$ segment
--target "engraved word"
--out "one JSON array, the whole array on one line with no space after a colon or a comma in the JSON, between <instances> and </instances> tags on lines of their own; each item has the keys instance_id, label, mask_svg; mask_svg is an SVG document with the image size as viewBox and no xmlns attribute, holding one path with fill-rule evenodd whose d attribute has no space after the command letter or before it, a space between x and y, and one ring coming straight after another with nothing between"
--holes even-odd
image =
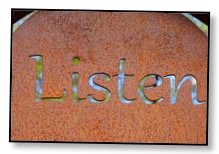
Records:
<instances>
[{"instance_id":1,"label":"engraved word","mask_svg":"<svg viewBox=\"0 0 219 154\"><path fill-rule=\"evenodd\" d=\"M175 82L177 78L173 75L166 75L168 76L164 76L164 78L169 78L170 82L170 87L171 93L170 100L171 104L175 104L177 98L178 92L183 83L188 80L191 81L192 85L192 90L191 92L193 105L197 105L205 103L202 101L198 101L197 96L197 83L195 77L191 75L187 75L182 78L177 87ZM162 101L163 97L157 98L159 99L153 100L149 99L145 94L143 90L153 88L160 86L162 83L162 77L156 74L149 74L142 78L139 83L138 88L138 93L140 98L144 103L149 104L155 104ZM38 55L39 56L29 56L32 58L36 60L36 102L47 100L61 102L65 100L66 96L66 90L63 91L63 95L59 98L47 97L42 97L42 81L43 76L42 71L42 56ZM110 76L108 74L102 73L96 73L92 75L91 75L88 80L90 86L96 90L103 92L105 95L105 99L101 100L98 100L93 97L92 94L88 94L88 99L89 101L93 103L98 103L110 101L111 95L110 91L106 88L94 82L94 78L98 76L105 78L106 82L110 80ZM124 96L124 82L125 78L130 77L135 75L126 75L124 72L126 62L125 58L120 60L119 69L119 74L112 76L118 78L118 95L121 102L127 104L134 102L137 99L129 99ZM77 72L73 72L75 73L72 73L72 82L73 100L76 102L81 102L86 100L87 98L79 98L78 91L78 81L79 75ZM153 78L156 80L155 84L154 84L150 86L144 86L144 84L147 80L149 78ZM76 57L72 59L74 64L78 64L80 63L80 59Z\"/></svg>"}]
</instances>

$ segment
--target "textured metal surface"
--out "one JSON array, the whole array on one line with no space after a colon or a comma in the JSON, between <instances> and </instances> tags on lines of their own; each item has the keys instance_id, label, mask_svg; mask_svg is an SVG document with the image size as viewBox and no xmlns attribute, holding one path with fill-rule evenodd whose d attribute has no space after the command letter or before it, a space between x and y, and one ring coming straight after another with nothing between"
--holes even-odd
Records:
<instances>
[{"instance_id":1,"label":"textured metal surface","mask_svg":"<svg viewBox=\"0 0 219 154\"><path fill-rule=\"evenodd\" d=\"M66 12L44 11L37 13L29 19L13 34L12 46L12 62L11 137L11 141L33 141L104 142L130 142L153 143L187 143L206 144L207 89L207 75L208 41L206 36L193 24L180 14L176 14L120 12ZM106 82L103 78L95 78L95 82L109 89L112 96L109 102L96 104L86 101L75 103L72 97L72 72L78 72L78 88L79 97L85 98L90 94L101 100L105 98L104 94L90 87L87 79L95 73L107 73L110 77L110 81ZM191 74L196 77L198 85L197 90L199 100L204 100L205 104L193 105L191 94L192 87L189 81L184 83L178 93L176 104L170 104L170 81L162 77L173 73L176 77L176 85L186 74ZM138 94L138 85L141 79L148 74L159 74L163 79L162 85L145 91L147 96L152 99L163 97L161 103L148 105L142 102ZM42 55L43 59L43 97L61 97L65 89L67 93L66 100L62 102L45 101L35 102L36 84L36 61L28 56ZM125 74L134 74L134 77L125 79L125 87L124 94L127 99L137 99L128 105L120 102L118 95L118 78L113 76L119 73L119 63L122 58L126 58ZM71 60L75 57L80 57L80 64L75 65ZM154 81L146 83L152 85Z\"/></svg>"}]
</instances>

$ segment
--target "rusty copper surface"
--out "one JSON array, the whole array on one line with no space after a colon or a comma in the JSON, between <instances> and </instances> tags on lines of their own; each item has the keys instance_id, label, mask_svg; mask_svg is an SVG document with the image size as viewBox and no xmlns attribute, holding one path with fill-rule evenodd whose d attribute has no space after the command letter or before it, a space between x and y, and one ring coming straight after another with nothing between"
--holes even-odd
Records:
<instances>
[{"instance_id":1,"label":"rusty copper surface","mask_svg":"<svg viewBox=\"0 0 219 154\"><path fill-rule=\"evenodd\" d=\"M208 38L194 25L180 14L151 13L143 12L91 12L69 11L65 12L53 11L40 11L27 20L13 35L12 44L12 78L11 101L11 141L56 141L79 142L124 142L147 143L171 143L206 144L207 96L207 72L208 50ZM140 80L148 74L157 74L161 76L172 74L176 75L176 85L187 73L195 76L197 80L197 91L199 100L204 100L205 104L193 105L191 95L191 82L185 82L179 91L176 104L170 104L170 80L164 78L161 86L145 91L147 96L152 99L165 97L160 103L151 105L146 104L140 100L137 89ZM98 104L91 103L87 100L79 103L74 102L72 98L72 82L71 76L74 71L79 73L79 96L83 98L90 94L99 99L103 99L105 95L89 86L88 79L94 73L104 72L112 78L107 82L102 78L95 78L97 83L109 89L112 96L109 102ZM36 61L28 56L33 55L43 55L43 97L60 97L66 88L67 96L65 101L61 102L45 101L35 102L36 82ZM137 98L135 102L128 104L121 103L118 97L118 78L114 77L119 71L119 63L121 58L126 58L125 74L135 74L134 78L125 78L125 97L130 99ZM72 59L79 56L81 62L77 65L73 64Z\"/></svg>"}]
</instances>

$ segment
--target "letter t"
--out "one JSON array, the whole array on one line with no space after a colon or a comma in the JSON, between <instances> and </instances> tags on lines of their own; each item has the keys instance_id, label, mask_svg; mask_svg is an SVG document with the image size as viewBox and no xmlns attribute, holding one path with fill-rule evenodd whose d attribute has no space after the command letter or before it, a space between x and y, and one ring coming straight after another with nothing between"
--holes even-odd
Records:
<instances>
[{"instance_id":1,"label":"letter t","mask_svg":"<svg viewBox=\"0 0 219 154\"><path fill-rule=\"evenodd\" d=\"M135 75L124 75L124 69L126 62L125 62L126 60L125 59L121 59L120 62L119 70L119 74L117 75L113 75L116 77L118 77L118 94L121 102L128 104L129 103L133 102L135 100L137 99L126 99L124 95L124 81L125 77L130 77Z\"/></svg>"}]
</instances>

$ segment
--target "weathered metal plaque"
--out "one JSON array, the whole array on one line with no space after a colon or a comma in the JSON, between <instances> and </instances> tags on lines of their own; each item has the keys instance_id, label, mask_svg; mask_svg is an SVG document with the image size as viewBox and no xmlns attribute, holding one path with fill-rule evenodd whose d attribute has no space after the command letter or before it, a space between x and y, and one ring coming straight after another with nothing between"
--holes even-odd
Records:
<instances>
[{"instance_id":1,"label":"weathered metal plaque","mask_svg":"<svg viewBox=\"0 0 219 154\"><path fill-rule=\"evenodd\" d=\"M12 34L11 85L11 106L10 141L83 142L123 143L190 144L207 144L208 74L208 37L190 21L180 13L161 12L85 11L53 11L39 10Z\"/></svg>"}]
</instances>

